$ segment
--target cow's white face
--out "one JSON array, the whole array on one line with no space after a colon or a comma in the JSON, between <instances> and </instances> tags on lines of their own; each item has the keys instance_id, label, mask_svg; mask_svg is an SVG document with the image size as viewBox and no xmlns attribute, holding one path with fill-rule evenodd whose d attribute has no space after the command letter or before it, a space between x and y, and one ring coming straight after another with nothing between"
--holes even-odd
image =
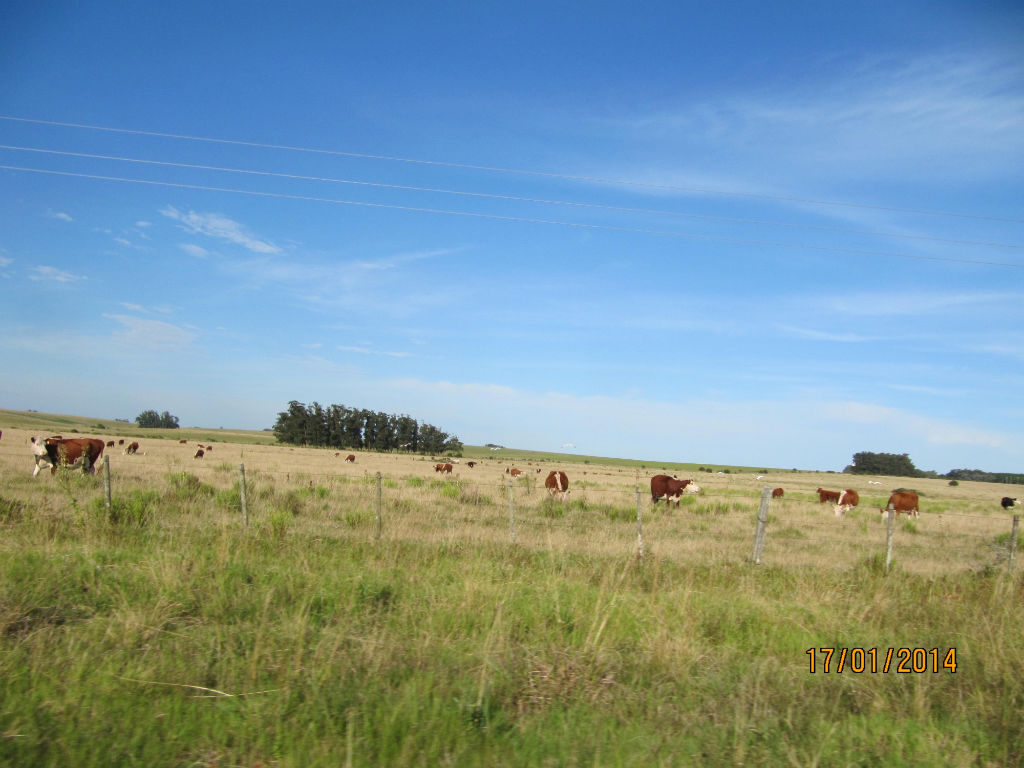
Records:
<instances>
[{"instance_id":1,"label":"cow's white face","mask_svg":"<svg viewBox=\"0 0 1024 768\"><path fill-rule=\"evenodd\" d=\"M691 482L682 490L686 493L696 494L701 491L701 487Z\"/></svg>"},{"instance_id":2,"label":"cow's white face","mask_svg":"<svg viewBox=\"0 0 1024 768\"><path fill-rule=\"evenodd\" d=\"M38 457L47 455L45 444L45 440L32 437L31 440L31 449L34 455Z\"/></svg>"}]
</instances>

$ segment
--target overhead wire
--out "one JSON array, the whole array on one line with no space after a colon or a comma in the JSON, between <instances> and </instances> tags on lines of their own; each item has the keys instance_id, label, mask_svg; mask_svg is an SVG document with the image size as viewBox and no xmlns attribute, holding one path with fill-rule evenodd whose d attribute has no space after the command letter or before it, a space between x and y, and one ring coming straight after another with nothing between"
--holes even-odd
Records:
<instances>
[{"instance_id":1,"label":"overhead wire","mask_svg":"<svg viewBox=\"0 0 1024 768\"><path fill-rule=\"evenodd\" d=\"M165 187L237 194L261 197L319 202L332 204L456 216L500 221L552 225L595 230L652 235L675 238L821 251L885 257L1024 269L1024 264L973 259L923 255L798 243L790 243L671 231L516 216L350 200L183 183L138 179L0 164L0 169Z\"/></svg>"},{"instance_id":2,"label":"overhead wire","mask_svg":"<svg viewBox=\"0 0 1024 768\"><path fill-rule=\"evenodd\" d=\"M105 160L128 163L259 176L386 189L440 194L506 201L605 210L626 213L655 215L744 224L750 224L881 237L909 239L949 244L1021 249L1024 244L959 239L903 233L873 231L747 218L712 215L670 210L639 208L598 203L551 199L385 183L354 179L315 176L260 170L167 161L132 157L75 152L35 147L0 144L0 149L78 158Z\"/></svg>"},{"instance_id":3,"label":"overhead wire","mask_svg":"<svg viewBox=\"0 0 1024 768\"><path fill-rule=\"evenodd\" d=\"M201 142L337 156L344 157L446 167L509 174L526 175L592 183L627 186L680 192L739 197L816 205L855 208L935 216L963 218L1024 224L1024 219L928 209L919 209L790 196L691 186L645 182L629 179L591 176L525 169L364 153L200 136L37 119L5 115L0 115L1 120L79 129Z\"/></svg>"}]
</instances>

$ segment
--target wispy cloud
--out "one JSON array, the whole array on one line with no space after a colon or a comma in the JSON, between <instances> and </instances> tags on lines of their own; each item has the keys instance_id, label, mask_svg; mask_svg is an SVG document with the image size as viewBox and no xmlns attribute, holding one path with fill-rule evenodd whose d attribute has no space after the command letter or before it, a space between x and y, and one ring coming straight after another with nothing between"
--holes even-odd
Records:
<instances>
[{"instance_id":1,"label":"wispy cloud","mask_svg":"<svg viewBox=\"0 0 1024 768\"><path fill-rule=\"evenodd\" d=\"M839 333L808 329L784 325L779 325L778 328L785 334L811 340L847 343L856 343L867 342L876 340L875 338L853 333Z\"/></svg>"},{"instance_id":2,"label":"wispy cloud","mask_svg":"<svg viewBox=\"0 0 1024 768\"><path fill-rule=\"evenodd\" d=\"M379 351L367 347L349 346L340 345L335 347L339 351L357 353L367 355L379 355L400 358L410 357L410 353L401 352Z\"/></svg>"},{"instance_id":3,"label":"wispy cloud","mask_svg":"<svg viewBox=\"0 0 1024 768\"><path fill-rule=\"evenodd\" d=\"M205 258L209 255L209 251L199 245L191 244L186 244L179 244L179 248L190 255L197 258Z\"/></svg>"},{"instance_id":4,"label":"wispy cloud","mask_svg":"<svg viewBox=\"0 0 1024 768\"><path fill-rule=\"evenodd\" d=\"M49 266L39 266L32 269L28 279L35 281L41 281L65 283L70 283L87 279L85 276L77 275Z\"/></svg>"},{"instance_id":5,"label":"wispy cloud","mask_svg":"<svg viewBox=\"0 0 1024 768\"><path fill-rule=\"evenodd\" d=\"M917 316L927 314L948 313L953 311L983 307L991 308L998 305L1009 306L1020 306L1024 300L1024 294L1004 292L945 293L907 290L898 292L883 292L857 293L808 299L809 304L813 304L824 310L847 315L864 316L906 315Z\"/></svg>"},{"instance_id":6,"label":"wispy cloud","mask_svg":"<svg viewBox=\"0 0 1024 768\"><path fill-rule=\"evenodd\" d=\"M121 314L104 314L103 316L120 324L122 329L115 334L116 339L123 344L151 349L180 349L189 345L196 336L195 332L169 323Z\"/></svg>"},{"instance_id":7,"label":"wispy cloud","mask_svg":"<svg viewBox=\"0 0 1024 768\"><path fill-rule=\"evenodd\" d=\"M186 231L205 235L237 244L253 252L271 254L281 252L279 247L252 234L241 224L221 214L215 213L201 213L193 211L182 212L171 205L159 211L161 215L179 222Z\"/></svg>"},{"instance_id":8,"label":"wispy cloud","mask_svg":"<svg viewBox=\"0 0 1024 768\"><path fill-rule=\"evenodd\" d=\"M47 214L49 217L67 222L73 222L74 220L69 214L62 212L47 211Z\"/></svg>"}]
</instances>

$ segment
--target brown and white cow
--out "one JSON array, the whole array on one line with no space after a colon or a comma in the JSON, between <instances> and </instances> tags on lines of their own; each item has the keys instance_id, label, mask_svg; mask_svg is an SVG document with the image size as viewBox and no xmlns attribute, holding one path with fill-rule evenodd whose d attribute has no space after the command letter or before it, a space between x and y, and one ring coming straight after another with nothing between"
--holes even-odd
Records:
<instances>
[{"instance_id":1,"label":"brown and white cow","mask_svg":"<svg viewBox=\"0 0 1024 768\"><path fill-rule=\"evenodd\" d=\"M140 446L137 441L133 441L133 442L126 446L123 451L123 455L133 455L137 453Z\"/></svg>"},{"instance_id":2,"label":"brown and white cow","mask_svg":"<svg viewBox=\"0 0 1024 768\"><path fill-rule=\"evenodd\" d=\"M564 471L554 471L550 471L545 481L545 486L551 496L557 496L559 500L563 500L568 492L568 477Z\"/></svg>"},{"instance_id":3,"label":"brown and white cow","mask_svg":"<svg viewBox=\"0 0 1024 768\"><path fill-rule=\"evenodd\" d=\"M200 459L204 458L205 454L205 450L202 448L198 448L195 453L193 457L195 459Z\"/></svg>"},{"instance_id":4,"label":"brown and white cow","mask_svg":"<svg viewBox=\"0 0 1024 768\"><path fill-rule=\"evenodd\" d=\"M834 506L834 512L837 517L843 515L848 511L859 504L859 495L857 491L852 489L846 489L840 495L840 499Z\"/></svg>"},{"instance_id":5,"label":"brown and white cow","mask_svg":"<svg viewBox=\"0 0 1024 768\"><path fill-rule=\"evenodd\" d=\"M879 510L884 516L891 506L896 514L902 512L919 519L919 498L916 492L902 491L891 494L885 508Z\"/></svg>"},{"instance_id":6,"label":"brown and white cow","mask_svg":"<svg viewBox=\"0 0 1024 768\"><path fill-rule=\"evenodd\" d=\"M694 484L692 479L682 480L661 474L651 478L651 489L652 503L656 504L659 499L667 502L674 502L678 506L682 493L696 493L700 491L699 487Z\"/></svg>"},{"instance_id":7,"label":"brown and white cow","mask_svg":"<svg viewBox=\"0 0 1024 768\"><path fill-rule=\"evenodd\" d=\"M74 466L81 462L85 472L94 475L96 462L101 458L105 446L102 440L91 438L73 438L51 437L44 440L31 437L32 449L35 459L34 477L41 469L50 468L52 474L56 472L57 466Z\"/></svg>"},{"instance_id":8,"label":"brown and white cow","mask_svg":"<svg viewBox=\"0 0 1024 768\"><path fill-rule=\"evenodd\" d=\"M441 464L435 464L435 472L439 472L443 474L451 474L453 468L451 463L445 463Z\"/></svg>"},{"instance_id":9,"label":"brown and white cow","mask_svg":"<svg viewBox=\"0 0 1024 768\"><path fill-rule=\"evenodd\" d=\"M354 454L348 454L344 460L346 462L351 463L355 463L356 458Z\"/></svg>"},{"instance_id":10,"label":"brown and white cow","mask_svg":"<svg viewBox=\"0 0 1024 768\"><path fill-rule=\"evenodd\" d=\"M517 477L523 474L523 472L517 468L513 468L505 471L510 474L513 478Z\"/></svg>"}]
</instances>

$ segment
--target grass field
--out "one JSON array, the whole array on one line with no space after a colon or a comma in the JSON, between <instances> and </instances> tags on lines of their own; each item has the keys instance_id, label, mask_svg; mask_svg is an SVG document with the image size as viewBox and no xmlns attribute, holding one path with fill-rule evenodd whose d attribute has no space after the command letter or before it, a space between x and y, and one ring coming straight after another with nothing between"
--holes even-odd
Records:
<instances>
[{"instance_id":1,"label":"grass field","mask_svg":"<svg viewBox=\"0 0 1024 768\"><path fill-rule=\"evenodd\" d=\"M139 430L123 423L0 412L0 763L10 765L325 766L905 765L1004 766L1024 761L1024 587L1019 563L1009 564L1011 517L998 506L1008 486L893 477L874 487L866 478L822 473L730 468L729 474L690 472L704 490L671 511L641 492L644 556L638 558L637 493L663 465L470 447L450 479L434 473L432 458L361 453L352 465L327 450L275 446L269 433ZM106 506L102 478L66 472L32 478L28 436L74 431L87 436L139 439L141 455L109 454L113 504ZM877 510L896 486L921 493L922 517L895 526L892 571L885 573L885 528ZM761 488L783 486L786 497L771 504L762 566L749 563ZM816 501L816 487L858 489L862 506L840 519ZM554 467L569 473L571 492L565 504L546 499L541 478ZM868 653L847 654L844 672L823 671L823 648L877 650L875 673ZM245 463L247 526L242 521L239 465ZM193 460L194 441L214 446L203 460ZM905 673L896 671L900 647L908 650ZM506 467L526 471L509 488ZM889 672L880 671L889 648L897 649Z\"/></svg>"}]
</instances>

